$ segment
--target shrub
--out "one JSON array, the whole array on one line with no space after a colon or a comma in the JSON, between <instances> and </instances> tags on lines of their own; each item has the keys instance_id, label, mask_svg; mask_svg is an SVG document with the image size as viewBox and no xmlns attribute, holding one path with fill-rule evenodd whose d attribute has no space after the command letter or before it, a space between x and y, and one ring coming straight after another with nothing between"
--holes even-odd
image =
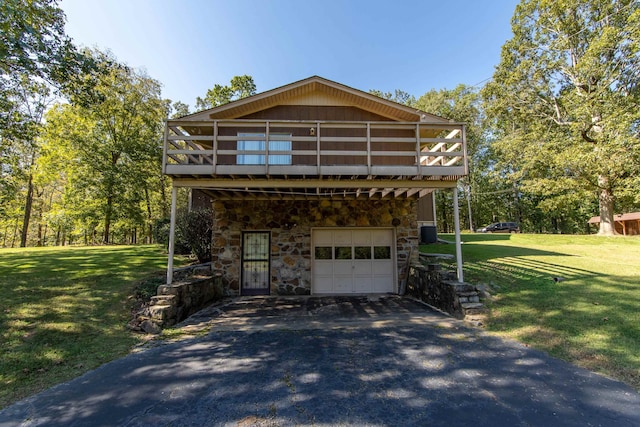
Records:
<instances>
[{"instance_id":1,"label":"shrub","mask_svg":"<svg viewBox=\"0 0 640 427\"><path fill-rule=\"evenodd\" d=\"M168 249L170 228L170 218L164 218L156 221L153 228L153 233L154 241L162 245ZM191 247L181 234L178 225L181 220L182 215L179 215L176 220L176 229L174 237L174 254L186 255L191 254Z\"/></svg>"},{"instance_id":2,"label":"shrub","mask_svg":"<svg viewBox=\"0 0 640 427\"><path fill-rule=\"evenodd\" d=\"M178 216L176 224L176 236L180 236L180 239L189 247L191 251L197 258L200 263L211 261L211 250L213 222L213 211L210 209L199 209L185 212Z\"/></svg>"}]
</instances>

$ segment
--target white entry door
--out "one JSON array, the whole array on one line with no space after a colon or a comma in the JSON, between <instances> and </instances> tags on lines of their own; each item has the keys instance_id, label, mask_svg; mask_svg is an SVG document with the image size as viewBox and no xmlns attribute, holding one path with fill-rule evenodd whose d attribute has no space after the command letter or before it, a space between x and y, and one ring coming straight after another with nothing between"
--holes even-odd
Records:
<instances>
[{"instance_id":1,"label":"white entry door","mask_svg":"<svg viewBox=\"0 0 640 427\"><path fill-rule=\"evenodd\" d=\"M388 293L395 291L394 281L395 275L394 248L393 229L375 229L359 228L357 229L315 229L312 234L313 248L313 293L320 294Z\"/></svg>"}]
</instances>

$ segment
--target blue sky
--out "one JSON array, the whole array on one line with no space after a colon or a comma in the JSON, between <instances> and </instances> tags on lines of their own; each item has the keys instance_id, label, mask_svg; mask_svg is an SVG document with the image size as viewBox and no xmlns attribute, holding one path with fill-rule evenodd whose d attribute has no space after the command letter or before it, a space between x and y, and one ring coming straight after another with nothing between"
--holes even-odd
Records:
<instances>
[{"instance_id":1,"label":"blue sky","mask_svg":"<svg viewBox=\"0 0 640 427\"><path fill-rule=\"evenodd\" d=\"M62 0L60 4L67 17L66 33L79 45L111 50L120 61L141 69L163 84L163 97L184 102L193 108L196 96L202 96L216 83L227 84L234 75L252 75L260 93L313 75L318 75L366 91L373 89L385 91L403 90L418 97L431 89L452 88L461 83L476 86L491 77L499 59L501 45L511 37L510 20L518 0L450 0L432 1L325 0L317 1L294 0Z\"/></svg>"}]
</instances>

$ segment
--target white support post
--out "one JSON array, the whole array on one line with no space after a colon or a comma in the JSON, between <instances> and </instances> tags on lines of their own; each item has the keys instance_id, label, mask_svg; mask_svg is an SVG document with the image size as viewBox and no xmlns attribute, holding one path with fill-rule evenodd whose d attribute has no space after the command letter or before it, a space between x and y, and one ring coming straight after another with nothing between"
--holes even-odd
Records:
<instances>
[{"instance_id":1,"label":"white support post","mask_svg":"<svg viewBox=\"0 0 640 427\"><path fill-rule=\"evenodd\" d=\"M436 191L438 190L434 190L431 192L432 204L432 209L433 221L433 225L437 227L437 218L436 199Z\"/></svg>"},{"instance_id":2,"label":"white support post","mask_svg":"<svg viewBox=\"0 0 640 427\"><path fill-rule=\"evenodd\" d=\"M462 260L461 241L461 236L459 214L458 191L456 186L453 190L454 218L455 234L456 255L457 271L458 282L463 283L464 281Z\"/></svg>"},{"instance_id":3,"label":"white support post","mask_svg":"<svg viewBox=\"0 0 640 427\"><path fill-rule=\"evenodd\" d=\"M176 211L177 197L177 187L173 186L172 187L171 209L170 226L169 242L168 255L167 280L167 285L171 285L173 278L173 260L174 256L175 236Z\"/></svg>"}]
</instances>

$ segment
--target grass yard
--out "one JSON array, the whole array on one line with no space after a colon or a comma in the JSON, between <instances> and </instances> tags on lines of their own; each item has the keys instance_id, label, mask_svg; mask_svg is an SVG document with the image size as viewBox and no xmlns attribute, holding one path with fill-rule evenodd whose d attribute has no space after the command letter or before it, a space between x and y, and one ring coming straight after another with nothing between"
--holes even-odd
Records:
<instances>
[{"instance_id":1,"label":"grass yard","mask_svg":"<svg viewBox=\"0 0 640 427\"><path fill-rule=\"evenodd\" d=\"M487 284L491 287L492 300L485 302L490 310L485 323L488 331L504 337L512 338L593 371L619 379L640 390L640 237L615 237L513 234L462 234L465 281L474 284ZM434 244L421 246L422 252L455 254L455 245ZM453 242L454 235L440 236ZM562 277L562 281L555 283L552 277Z\"/></svg>"},{"instance_id":2,"label":"grass yard","mask_svg":"<svg viewBox=\"0 0 640 427\"><path fill-rule=\"evenodd\" d=\"M127 330L126 325L130 317L131 304L128 299L137 282L159 273L166 267L167 256L158 245L140 246L76 247L9 249L0 249L0 343L0 408L53 385L73 378L104 363L126 354L140 340L139 336Z\"/></svg>"}]
</instances>

